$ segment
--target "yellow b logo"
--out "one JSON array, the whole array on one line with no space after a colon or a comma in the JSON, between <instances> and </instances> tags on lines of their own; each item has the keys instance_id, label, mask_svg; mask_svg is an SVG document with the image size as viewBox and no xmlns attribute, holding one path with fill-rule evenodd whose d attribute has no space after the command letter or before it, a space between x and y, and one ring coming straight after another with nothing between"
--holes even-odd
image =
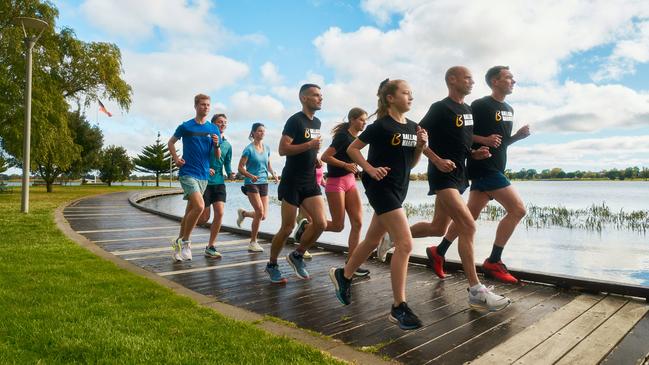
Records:
<instances>
[{"instance_id":1,"label":"yellow b logo","mask_svg":"<svg viewBox=\"0 0 649 365\"><path fill-rule=\"evenodd\" d=\"M457 115L456 118L455 123L457 127L462 127L464 123L462 115Z\"/></svg>"},{"instance_id":2,"label":"yellow b logo","mask_svg":"<svg viewBox=\"0 0 649 365\"><path fill-rule=\"evenodd\" d=\"M496 113L495 120L498 122L502 120L501 111L497 111Z\"/></svg>"},{"instance_id":3,"label":"yellow b logo","mask_svg":"<svg viewBox=\"0 0 649 365\"><path fill-rule=\"evenodd\" d=\"M305 128L304 137L308 139L311 137L311 134L309 129L307 128Z\"/></svg>"},{"instance_id":4,"label":"yellow b logo","mask_svg":"<svg viewBox=\"0 0 649 365\"><path fill-rule=\"evenodd\" d=\"M401 134L399 133L395 133L392 138L391 143L393 146L397 146L401 144Z\"/></svg>"}]
</instances>

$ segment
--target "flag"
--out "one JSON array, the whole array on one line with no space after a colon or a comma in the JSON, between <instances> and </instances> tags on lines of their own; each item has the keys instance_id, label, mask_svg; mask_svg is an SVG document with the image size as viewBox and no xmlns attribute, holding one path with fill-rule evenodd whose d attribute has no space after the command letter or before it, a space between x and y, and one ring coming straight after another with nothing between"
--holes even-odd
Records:
<instances>
[{"instance_id":1,"label":"flag","mask_svg":"<svg viewBox=\"0 0 649 365\"><path fill-rule=\"evenodd\" d=\"M112 113L111 113L108 111L100 100L98 100L99 106L99 111L100 111L109 116L107 117L112 117Z\"/></svg>"}]
</instances>

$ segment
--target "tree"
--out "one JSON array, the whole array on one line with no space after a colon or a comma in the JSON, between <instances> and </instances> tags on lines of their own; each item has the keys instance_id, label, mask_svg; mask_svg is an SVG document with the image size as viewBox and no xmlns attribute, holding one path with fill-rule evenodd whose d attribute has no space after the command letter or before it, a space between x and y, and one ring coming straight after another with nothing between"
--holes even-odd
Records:
<instances>
[{"instance_id":1,"label":"tree","mask_svg":"<svg viewBox=\"0 0 649 365\"><path fill-rule=\"evenodd\" d=\"M0 173L3 173L8 170L9 167L11 167L8 160L4 157L4 155L0 153Z\"/></svg>"},{"instance_id":2,"label":"tree","mask_svg":"<svg viewBox=\"0 0 649 365\"><path fill-rule=\"evenodd\" d=\"M125 148L118 146L111 145L102 150L99 157L99 176L101 180L111 186L113 182L126 180L129 176L133 168L133 164Z\"/></svg>"},{"instance_id":3,"label":"tree","mask_svg":"<svg viewBox=\"0 0 649 365\"><path fill-rule=\"evenodd\" d=\"M5 0L0 3L0 60L0 133L1 147L18 161L23 159L24 82L25 62L22 29L11 22L15 17L24 16L42 19L50 25L34 47L33 76L31 165L25 168L39 173L46 182L53 181L61 172L69 170L81 157L82 147L74 143L72 134L68 126L70 103L87 106L99 98L115 101L123 109L127 110L131 102L131 88L121 77L122 71L121 54L117 45L100 42L84 42L77 39L73 30L67 27L55 32L58 9L48 1Z\"/></svg>"},{"instance_id":4,"label":"tree","mask_svg":"<svg viewBox=\"0 0 649 365\"><path fill-rule=\"evenodd\" d=\"M73 164L66 172L70 178L82 178L82 183L85 183L85 176L92 170L97 169L100 154L103 144L103 133L98 126L92 126L87 120L85 116L78 111L69 113L68 122L68 126L72 136L73 142L81 147L81 154L80 159Z\"/></svg>"},{"instance_id":5,"label":"tree","mask_svg":"<svg viewBox=\"0 0 649 365\"><path fill-rule=\"evenodd\" d=\"M159 132L155 144L149 145L144 147L142 153L132 160L135 165L135 170L141 172L151 173L155 174L156 182L156 186L159 186L159 180L161 172L168 172L171 166L171 156L166 145L161 143L160 136Z\"/></svg>"}]
</instances>

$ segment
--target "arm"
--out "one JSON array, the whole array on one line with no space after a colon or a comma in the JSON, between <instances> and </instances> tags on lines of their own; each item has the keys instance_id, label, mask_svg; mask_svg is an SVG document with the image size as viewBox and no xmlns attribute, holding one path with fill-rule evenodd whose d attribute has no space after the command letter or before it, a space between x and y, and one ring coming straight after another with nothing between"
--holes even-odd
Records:
<instances>
[{"instance_id":1,"label":"arm","mask_svg":"<svg viewBox=\"0 0 649 365\"><path fill-rule=\"evenodd\" d=\"M279 152L280 156L287 156L296 155L312 149L319 150L321 142L320 138L314 139L304 143L296 145L292 145L293 138L283 134L280 140L278 152Z\"/></svg>"},{"instance_id":2,"label":"arm","mask_svg":"<svg viewBox=\"0 0 649 365\"><path fill-rule=\"evenodd\" d=\"M369 164L363 156L360 151L362 149L367 145L364 142L357 138L347 149L347 153L353 161L359 165L364 171L364 172L369 174L372 178L376 180L380 180L386 176L390 170L390 167L380 167L376 168Z\"/></svg>"},{"instance_id":3,"label":"arm","mask_svg":"<svg viewBox=\"0 0 649 365\"><path fill-rule=\"evenodd\" d=\"M322 154L320 159L324 162L330 165L337 167L342 168L350 172L355 173L357 172L356 164L352 163L347 163L343 161L339 160L334 157L334 154L337 152L334 147L328 147Z\"/></svg>"},{"instance_id":4,"label":"arm","mask_svg":"<svg viewBox=\"0 0 649 365\"><path fill-rule=\"evenodd\" d=\"M179 140L174 136L173 136L169 139L168 144L168 148L172 158L177 167L182 167L185 163L184 159L178 157L177 152L175 147L175 143Z\"/></svg>"},{"instance_id":5,"label":"arm","mask_svg":"<svg viewBox=\"0 0 649 365\"><path fill-rule=\"evenodd\" d=\"M509 143L510 144L512 144L518 141L528 137L531 134L529 124L527 124L522 127L510 138Z\"/></svg>"},{"instance_id":6,"label":"arm","mask_svg":"<svg viewBox=\"0 0 649 365\"><path fill-rule=\"evenodd\" d=\"M234 179L234 175L231 168L232 152L232 148L229 148L229 149L225 155L223 164L227 175L230 179Z\"/></svg>"},{"instance_id":7,"label":"arm","mask_svg":"<svg viewBox=\"0 0 649 365\"><path fill-rule=\"evenodd\" d=\"M492 147L496 148L500 146L502 142L502 136L497 134L493 134L488 136L482 136L474 134L472 138L472 141L479 144L490 147Z\"/></svg>"},{"instance_id":8,"label":"arm","mask_svg":"<svg viewBox=\"0 0 649 365\"><path fill-rule=\"evenodd\" d=\"M238 165L238 169L239 173L240 173L251 180L252 182L256 182L258 178L257 176L253 175L247 171L246 166L245 168L248 159L246 156L242 156L240 160Z\"/></svg>"},{"instance_id":9,"label":"arm","mask_svg":"<svg viewBox=\"0 0 649 365\"><path fill-rule=\"evenodd\" d=\"M276 174L271 165L270 158L269 156L268 160L267 167L268 172L273 176L275 183L278 183L279 181L279 180Z\"/></svg>"},{"instance_id":10,"label":"arm","mask_svg":"<svg viewBox=\"0 0 649 365\"><path fill-rule=\"evenodd\" d=\"M455 163L449 159L443 159L436 154L429 146L425 146L423 150L424 156L428 158L435 167L442 172L449 172L453 171L456 167Z\"/></svg>"},{"instance_id":11,"label":"arm","mask_svg":"<svg viewBox=\"0 0 649 365\"><path fill-rule=\"evenodd\" d=\"M416 147L414 152L414 156L411 168L415 167L418 163L420 159L423 149L427 146L428 138L426 130L417 125L417 142Z\"/></svg>"}]
</instances>

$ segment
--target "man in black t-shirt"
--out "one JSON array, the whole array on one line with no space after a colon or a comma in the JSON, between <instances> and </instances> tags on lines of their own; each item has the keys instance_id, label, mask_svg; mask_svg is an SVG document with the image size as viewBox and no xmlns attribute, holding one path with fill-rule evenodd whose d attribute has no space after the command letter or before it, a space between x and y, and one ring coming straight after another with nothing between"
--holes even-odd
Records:
<instances>
[{"instance_id":1,"label":"man in black t-shirt","mask_svg":"<svg viewBox=\"0 0 649 365\"><path fill-rule=\"evenodd\" d=\"M474 220L461 195L468 185L466 176L465 165L466 158L470 156L475 159L485 159L491 157L488 148L483 146L477 149L471 148L473 130L473 117L471 109L464 101L465 96L469 94L474 83L471 73L466 67L455 66L446 71L445 79L449 92L448 97L433 104L419 125L427 130L430 145L424 149L424 155L429 159L428 178L430 189L429 195L436 194L435 211L432 222L420 222L410 227L413 237L443 236L452 219L455 224L459 238L459 245L458 249L469 285L468 303L472 308L493 311L501 310L511 303L509 299L494 293L479 281L476 271L473 253L473 241L476 229ZM439 265L431 258L431 246L425 250L438 277Z\"/></svg>"},{"instance_id":2,"label":"man in black t-shirt","mask_svg":"<svg viewBox=\"0 0 649 365\"><path fill-rule=\"evenodd\" d=\"M518 283L517 279L509 273L501 258L502 251L517 225L526 213L524 203L515 189L504 174L507 157L507 147L516 141L526 138L530 133L528 124L522 127L512 136L513 122L513 108L505 102L506 96L512 93L515 82L512 74L507 66L494 66L487 71L485 80L492 90L492 94L474 101L472 105L474 120L474 148L481 146L488 146L492 156L488 159L480 160L468 159L468 176L471 180L471 189L469 197L468 206L475 220L490 200L494 199L506 209L507 213L499 223L490 256L485 260L482 267L485 274L505 283ZM456 224L452 224L441 243L434 249L434 253L442 257L451 243L458 235Z\"/></svg>"},{"instance_id":3,"label":"man in black t-shirt","mask_svg":"<svg viewBox=\"0 0 649 365\"><path fill-rule=\"evenodd\" d=\"M305 84L300 88L299 97L303 109L289 118L285 124L279 146L279 154L286 157L286 163L282 172L280 184L278 188L278 197L281 202L281 227L272 240L270 256L266 269L272 283L284 283L288 280L282 274L278 267L277 260L286 240L290 235L294 227L298 207L302 208L311 216L311 220L301 236L300 243L296 250L287 255L287 261L300 279L310 279L304 263L304 253L317 239L326 227L326 219L324 201L319 187L316 181L316 166L320 163L317 158L317 153L321 145L321 139L320 134L321 122L315 115L316 111L321 109L322 97L320 87L314 84Z\"/></svg>"}]
</instances>

